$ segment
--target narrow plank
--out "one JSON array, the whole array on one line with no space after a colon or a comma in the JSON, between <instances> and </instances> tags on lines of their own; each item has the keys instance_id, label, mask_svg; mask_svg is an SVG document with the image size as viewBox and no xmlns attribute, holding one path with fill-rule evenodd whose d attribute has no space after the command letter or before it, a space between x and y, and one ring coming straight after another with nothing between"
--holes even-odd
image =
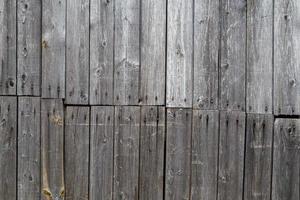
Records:
<instances>
[{"instance_id":1,"label":"narrow plank","mask_svg":"<svg viewBox=\"0 0 300 200\"><path fill-rule=\"evenodd\" d=\"M245 134L245 113L237 111L233 111L229 112L222 111L220 114L220 130L219 153L219 166L218 189L218 200L223 200L242 199L243 195L243 186L244 156Z\"/></svg>"},{"instance_id":2,"label":"narrow plank","mask_svg":"<svg viewBox=\"0 0 300 200\"><path fill-rule=\"evenodd\" d=\"M140 108L132 106L132 107L125 106L123 107L115 107L115 127L114 150L114 192L113 199L138 199L138 185L139 163L139 150L140 114Z\"/></svg>"},{"instance_id":3,"label":"narrow plank","mask_svg":"<svg viewBox=\"0 0 300 200\"><path fill-rule=\"evenodd\" d=\"M20 97L18 103L18 157L18 199L22 200L31 199L35 200L40 199L40 182L41 184L40 169L41 165L40 158L40 132L41 128L40 119L40 97Z\"/></svg>"},{"instance_id":4,"label":"narrow plank","mask_svg":"<svg viewBox=\"0 0 300 200\"><path fill-rule=\"evenodd\" d=\"M16 165L17 151L16 147L17 127L17 101L16 97L0 97L0 116L1 120L0 129L0 185L0 197L3 199L16 199L16 195L17 191L16 192L17 185L16 180L17 172Z\"/></svg>"},{"instance_id":5,"label":"narrow plank","mask_svg":"<svg viewBox=\"0 0 300 200\"><path fill-rule=\"evenodd\" d=\"M139 199L163 199L164 177L164 159L165 137L165 107L146 106L148 107L142 107L141 112L141 123L140 156L140 167L139 190Z\"/></svg>"},{"instance_id":6,"label":"narrow plank","mask_svg":"<svg viewBox=\"0 0 300 200\"><path fill-rule=\"evenodd\" d=\"M237 0L229 1L221 0L221 45L220 55L221 59L220 68L220 109L225 110L234 110L245 111L245 92L246 90L245 85L246 43L246 0Z\"/></svg>"},{"instance_id":7,"label":"narrow plank","mask_svg":"<svg viewBox=\"0 0 300 200\"><path fill-rule=\"evenodd\" d=\"M167 121L166 156L165 183L165 200L190 199L190 190L191 168L191 145L192 123L192 109L183 109L171 108L167 110Z\"/></svg>"},{"instance_id":8,"label":"narrow plank","mask_svg":"<svg viewBox=\"0 0 300 200\"><path fill-rule=\"evenodd\" d=\"M89 107L79 107L69 106L66 108L65 127L65 166L65 199L80 200L89 198L88 186L89 184L89 120Z\"/></svg>"},{"instance_id":9,"label":"narrow plank","mask_svg":"<svg viewBox=\"0 0 300 200\"><path fill-rule=\"evenodd\" d=\"M218 150L219 128L219 111L207 111L193 110L193 121L192 144L192 154L191 191L191 199L212 200L216 200L217 196L217 184L218 176L217 178L218 168Z\"/></svg>"},{"instance_id":10,"label":"narrow plank","mask_svg":"<svg viewBox=\"0 0 300 200\"><path fill-rule=\"evenodd\" d=\"M70 104L88 104L89 100L89 0L67 0L66 29L66 70L66 99L65 103Z\"/></svg>"},{"instance_id":11,"label":"narrow plank","mask_svg":"<svg viewBox=\"0 0 300 200\"><path fill-rule=\"evenodd\" d=\"M261 0L259 1L248 1L247 6L247 63L247 95L246 100L247 108L247 112L256 113L272 113L272 104L273 98L272 93L273 83L273 72L272 63L273 55L272 50L273 52L273 10L269 8L273 8L273 0Z\"/></svg>"},{"instance_id":12,"label":"narrow plank","mask_svg":"<svg viewBox=\"0 0 300 200\"><path fill-rule=\"evenodd\" d=\"M16 95L16 57L17 53L16 40L16 24L17 20L16 13L16 0L2 0L0 3L0 25L1 23L0 32L0 61L1 59L0 68L0 95Z\"/></svg>"},{"instance_id":13,"label":"narrow plank","mask_svg":"<svg viewBox=\"0 0 300 200\"><path fill-rule=\"evenodd\" d=\"M300 114L300 88L299 84L300 70L299 66L300 64L300 60L298 53L300 50L300 25L299 27L300 13L299 11L300 7L300 2L296 0L282 0L274 2L274 114L288 114L286 115L294 114Z\"/></svg>"},{"instance_id":14,"label":"narrow plank","mask_svg":"<svg viewBox=\"0 0 300 200\"><path fill-rule=\"evenodd\" d=\"M140 98L142 105L165 105L165 64L166 26L166 5L167 0L155 1L157 0L148 0L144 1L141 1L141 63Z\"/></svg>"},{"instance_id":15,"label":"narrow plank","mask_svg":"<svg viewBox=\"0 0 300 200\"><path fill-rule=\"evenodd\" d=\"M248 114L247 117L246 142L245 162L244 193L244 200L270 200L271 179L272 159L272 151L273 129L273 120L274 120L272 115L254 114Z\"/></svg>"},{"instance_id":16,"label":"narrow plank","mask_svg":"<svg viewBox=\"0 0 300 200\"><path fill-rule=\"evenodd\" d=\"M168 107L192 107L192 90L193 84L192 80L193 60L193 0L175 0L171 1L168 1L167 32L167 86L166 103Z\"/></svg>"},{"instance_id":17,"label":"narrow plank","mask_svg":"<svg viewBox=\"0 0 300 200\"><path fill-rule=\"evenodd\" d=\"M140 0L115 0L115 16L114 53L115 51L114 60L114 100L115 104L120 105L137 105L139 96L139 84L140 62Z\"/></svg>"},{"instance_id":18,"label":"narrow plank","mask_svg":"<svg viewBox=\"0 0 300 200\"><path fill-rule=\"evenodd\" d=\"M91 121L90 158L90 181L89 185L90 189L90 199L93 200L103 199L104 200L111 200L113 192L113 157L114 123L114 106L106 106L96 107L92 106L91 109Z\"/></svg>"},{"instance_id":19,"label":"narrow plank","mask_svg":"<svg viewBox=\"0 0 300 200\"><path fill-rule=\"evenodd\" d=\"M50 1L46 0L42 0L42 60L42 98L65 98L65 28L66 6L66 0L54 0Z\"/></svg>"},{"instance_id":20,"label":"narrow plank","mask_svg":"<svg viewBox=\"0 0 300 200\"><path fill-rule=\"evenodd\" d=\"M42 162L41 173L42 178L41 191L42 200L48 200L52 198L55 199L63 199L65 191L64 182L64 160L63 156L64 148L64 116L63 103L61 99L41 99L41 127L43 127L41 130L41 158Z\"/></svg>"},{"instance_id":21,"label":"narrow plank","mask_svg":"<svg viewBox=\"0 0 300 200\"><path fill-rule=\"evenodd\" d=\"M112 104L113 100L113 88L114 54L114 1L102 0L90 0L90 104L94 105L96 104L103 105Z\"/></svg>"},{"instance_id":22,"label":"narrow plank","mask_svg":"<svg viewBox=\"0 0 300 200\"><path fill-rule=\"evenodd\" d=\"M40 96L41 77L40 79L41 53L41 17L41 0L18 0L17 3L17 68L17 95L25 95Z\"/></svg>"},{"instance_id":23,"label":"narrow plank","mask_svg":"<svg viewBox=\"0 0 300 200\"><path fill-rule=\"evenodd\" d=\"M219 101L218 96L218 88L219 90L218 81L219 50L220 38L220 25L219 0L196 0L194 3L195 7L194 12L194 76L193 107L203 109L218 109L218 105Z\"/></svg>"},{"instance_id":24,"label":"narrow plank","mask_svg":"<svg viewBox=\"0 0 300 200\"><path fill-rule=\"evenodd\" d=\"M276 119L274 126L274 135L273 166L272 191L272 200L296 200L300 199L300 192L299 188L300 182L300 154L299 150L300 144L300 119Z\"/></svg>"}]
</instances>

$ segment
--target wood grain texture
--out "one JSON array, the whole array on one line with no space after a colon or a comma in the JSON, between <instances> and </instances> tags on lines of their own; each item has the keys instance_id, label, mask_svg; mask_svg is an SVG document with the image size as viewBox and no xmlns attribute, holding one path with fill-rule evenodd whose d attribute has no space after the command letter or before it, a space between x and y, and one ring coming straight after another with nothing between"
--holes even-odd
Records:
<instances>
[{"instance_id":1,"label":"wood grain texture","mask_svg":"<svg viewBox=\"0 0 300 200\"><path fill-rule=\"evenodd\" d=\"M40 169L41 165L40 158L40 140L41 121L40 119L41 115L40 104L40 97L20 97L18 100L18 153L17 157L18 159L18 177L17 181L18 197L19 200L28 200L26 199L39 200L40 198L40 182L41 184Z\"/></svg>"},{"instance_id":2,"label":"wood grain texture","mask_svg":"<svg viewBox=\"0 0 300 200\"><path fill-rule=\"evenodd\" d=\"M300 119L276 119L274 126L274 138L273 167L272 190L272 200L298 200L300 197L300 192L299 188L300 182L300 151L299 153L300 145Z\"/></svg>"},{"instance_id":3,"label":"wood grain texture","mask_svg":"<svg viewBox=\"0 0 300 200\"><path fill-rule=\"evenodd\" d=\"M88 104L89 100L89 5L90 7L89 0L67 0L66 29L66 91L66 104Z\"/></svg>"},{"instance_id":4,"label":"wood grain texture","mask_svg":"<svg viewBox=\"0 0 300 200\"><path fill-rule=\"evenodd\" d=\"M16 182L17 170L16 166L17 150L16 140L17 136L17 97L0 97L0 117L1 121L0 126L0 181L0 195L1 199L16 199L16 195L17 191L16 192L17 184Z\"/></svg>"},{"instance_id":5,"label":"wood grain texture","mask_svg":"<svg viewBox=\"0 0 300 200\"><path fill-rule=\"evenodd\" d=\"M220 17L219 0L195 0L194 5L194 50L194 69L193 78L194 82L193 101L193 107L203 109L217 109L219 101L218 96L219 84L218 80L219 74L218 75L219 57L220 33Z\"/></svg>"},{"instance_id":6,"label":"wood grain texture","mask_svg":"<svg viewBox=\"0 0 300 200\"><path fill-rule=\"evenodd\" d=\"M168 0L167 33L167 83L166 105L169 107L192 107L193 85L192 79L193 61L193 0L174 0L172 1Z\"/></svg>"},{"instance_id":7,"label":"wood grain texture","mask_svg":"<svg viewBox=\"0 0 300 200\"><path fill-rule=\"evenodd\" d=\"M140 152L140 162L139 166L140 170L139 177L139 199L163 199L164 177L164 160L165 138L165 107L146 106L141 108L141 119Z\"/></svg>"},{"instance_id":8,"label":"wood grain texture","mask_svg":"<svg viewBox=\"0 0 300 200\"><path fill-rule=\"evenodd\" d=\"M17 83L18 81L17 90L17 95L25 95L38 96L40 95L41 79L40 75L41 71L41 31L42 16L41 15L41 9L42 4L40 0L18 0L17 3Z\"/></svg>"}]
</instances>

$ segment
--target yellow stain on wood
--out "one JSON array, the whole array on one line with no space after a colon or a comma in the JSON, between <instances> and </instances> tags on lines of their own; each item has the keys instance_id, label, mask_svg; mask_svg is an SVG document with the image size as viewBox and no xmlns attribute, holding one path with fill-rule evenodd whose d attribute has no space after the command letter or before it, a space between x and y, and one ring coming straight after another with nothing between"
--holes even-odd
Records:
<instances>
[{"instance_id":1,"label":"yellow stain on wood","mask_svg":"<svg viewBox=\"0 0 300 200\"><path fill-rule=\"evenodd\" d=\"M55 116L51 116L50 119L53 123L59 126L62 126L63 125L63 121L62 117L58 115L53 115Z\"/></svg>"}]
</instances>

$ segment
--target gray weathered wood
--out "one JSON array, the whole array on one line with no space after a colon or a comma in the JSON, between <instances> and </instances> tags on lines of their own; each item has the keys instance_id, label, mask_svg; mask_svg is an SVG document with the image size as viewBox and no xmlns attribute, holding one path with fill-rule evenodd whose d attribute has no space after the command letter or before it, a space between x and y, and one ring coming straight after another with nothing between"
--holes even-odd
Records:
<instances>
[{"instance_id":1,"label":"gray weathered wood","mask_svg":"<svg viewBox=\"0 0 300 200\"><path fill-rule=\"evenodd\" d=\"M167 82L167 86L166 103L168 107L192 107L193 85L192 79L193 61L193 0L168 0L167 33Z\"/></svg>"},{"instance_id":2,"label":"gray weathered wood","mask_svg":"<svg viewBox=\"0 0 300 200\"><path fill-rule=\"evenodd\" d=\"M18 166L18 200L26 200L30 199L35 200L40 200L40 185L41 181L40 172L40 132L41 128L40 119L40 97L20 97L18 101Z\"/></svg>"},{"instance_id":3,"label":"gray weathered wood","mask_svg":"<svg viewBox=\"0 0 300 200\"><path fill-rule=\"evenodd\" d=\"M299 80L300 74L300 59L299 55L300 47L300 25L299 27L300 14L299 10L300 6L300 1L296 0L278 0L274 2L274 114L300 114L300 84Z\"/></svg>"},{"instance_id":4,"label":"gray weathered wood","mask_svg":"<svg viewBox=\"0 0 300 200\"><path fill-rule=\"evenodd\" d=\"M17 186L16 180L17 172L16 165L17 151L16 147L17 127L17 97L0 97L0 117L1 121L0 126L0 182L0 195L1 199L16 199L16 190Z\"/></svg>"},{"instance_id":5,"label":"gray weathered wood","mask_svg":"<svg viewBox=\"0 0 300 200\"><path fill-rule=\"evenodd\" d=\"M114 100L115 104L120 105L137 105L139 97L139 85L140 63L140 0L115 0L115 18L114 51Z\"/></svg>"},{"instance_id":6,"label":"gray weathered wood","mask_svg":"<svg viewBox=\"0 0 300 200\"><path fill-rule=\"evenodd\" d=\"M219 9L219 0L195 0L194 7L194 53L194 82L193 103L193 107L204 109L217 109L219 101L218 96L218 81L219 49L220 27L219 20L220 22Z\"/></svg>"},{"instance_id":7,"label":"gray weathered wood","mask_svg":"<svg viewBox=\"0 0 300 200\"><path fill-rule=\"evenodd\" d=\"M88 186L89 184L89 115L89 107L76 107L72 106L66 108L65 126L65 154L64 152L65 160L65 199L80 200L89 198Z\"/></svg>"},{"instance_id":8,"label":"gray weathered wood","mask_svg":"<svg viewBox=\"0 0 300 200\"><path fill-rule=\"evenodd\" d=\"M41 8L42 4L40 0L18 0L17 3L17 53L17 83L18 81L17 90L17 95L27 95L40 96L41 76L40 78L41 59Z\"/></svg>"},{"instance_id":9,"label":"gray weathered wood","mask_svg":"<svg viewBox=\"0 0 300 200\"><path fill-rule=\"evenodd\" d=\"M133 106L123 106L121 107L116 107L115 112L114 153L114 190L113 199L138 199L138 185L139 163L139 143L140 121L140 108Z\"/></svg>"},{"instance_id":10,"label":"gray weathered wood","mask_svg":"<svg viewBox=\"0 0 300 200\"><path fill-rule=\"evenodd\" d=\"M165 181L165 200L175 200L190 199L190 188L191 166L191 146L192 124L192 109L183 109L171 108L167 110L167 117L166 150L166 158Z\"/></svg>"},{"instance_id":11,"label":"gray weathered wood","mask_svg":"<svg viewBox=\"0 0 300 200\"><path fill-rule=\"evenodd\" d=\"M158 200L163 199L164 177L164 159L165 137L165 107L160 107L149 106L141 108L141 119L140 152L140 161L139 194L139 199L149 199Z\"/></svg>"},{"instance_id":12,"label":"gray weathered wood","mask_svg":"<svg viewBox=\"0 0 300 200\"><path fill-rule=\"evenodd\" d=\"M164 105L165 101L165 56L166 34L166 12L167 14L166 5L166 0L162 0L158 1L154 0L146 0L141 2L141 67L140 94L140 98L141 104L146 105Z\"/></svg>"},{"instance_id":13,"label":"gray weathered wood","mask_svg":"<svg viewBox=\"0 0 300 200\"><path fill-rule=\"evenodd\" d=\"M42 85L42 98L65 98L65 29L66 7L66 0L42 0L42 14L43 12L42 21Z\"/></svg>"},{"instance_id":14,"label":"gray weathered wood","mask_svg":"<svg viewBox=\"0 0 300 200\"><path fill-rule=\"evenodd\" d=\"M220 55L221 59L220 64L220 109L225 110L245 110L245 77L246 49L246 12L247 8L246 4L246 0L235 0L229 1L225 0L221 0L221 44Z\"/></svg>"},{"instance_id":15,"label":"gray weathered wood","mask_svg":"<svg viewBox=\"0 0 300 200\"><path fill-rule=\"evenodd\" d=\"M41 200L58 199L63 199L65 191L64 182L64 160L63 156L64 142L64 115L63 104L61 99L42 99L41 102L41 166L42 164L41 171L42 180L41 189Z\"/></svg>"},{"instance_id":16,"label":"gray weathered wood","mask_svg":"<svg viewBox=\"0 0 300 200\"><path fill-rule=\"evenodd\" d=\"M66 104L88 104L89 100L89 0L67 0L67 5L66 36L67 34L66 41Z\"/></svg>"},{"instance_id":17,"label":"gray weathered wood","mask_svg":"<svg viewBox=\"0 0 300 200\"><path fill-rule=\"evenodd\" d=\"M0 5L0 48L0 89L0 95L16 95L16 50L17 52L16 45L16 24L17 20L16 15L16 0L1 0Z\"/></svg>"},{"instance_id":18,"label":"gray weathered wood","mask_svg":"<svg viewBox=\"0 0 300 200\"><path fill-rule=\"evenodd\" d=\"M113 82L114 46L114 1L102 0L90 0L90 104L101 104L103 105L112 104L113 100Z\"/></svg>"},{"instance_id":19,"label":"gray weathered wood","mask_svg":"<svg viewBox=\"0 0 300 200\"><path fill-rule=\"evenodd\" d=\"M218 200L225 200L242 199L243 195L243 182L244 160L245 131L245 113L237 111L226 112L222 111L220 114L220 126L219 157L219 166L218 189Z\"/></svg>"},{"instance_id":20,"label":"gray weathered wood","mask_svg":"<svg viewBox=\"0 0 300 200\"><path fill-rule=\"evenodd\" d=\"M248 114L247 117L246 142L245 162L244 193L244 200L270 200L271 179L272 159L272 150L273 128L273 120L274 120L272 115L252 114Z\"/></svg>"},{"instance_id":21,"label":"gray weathered wood","mask_svg":"<svg viewBox=\"0 0 300 200\"><path fill-rule=\"evenodd\" d=\"M218 166L218 156L219 122L219 111L207 111L193 110L193 121L192 144L192 154L191 191L191 200L199 200L197 199L205 200L216 200L217 196L217 184L218 176L217 178Z\"/></svg>"},{"instance_id":22,"label":"gray weathered wood","mask_svg":"<svg viewBox=\"0 0 300 200\"><path fill-rule=\"evenodd\" d=\"M274 126L274 141L273 164L272 192L272 200L296 200L300 199L300 192L299 188L300 182L300 126L300 119L276 119Z\"/></svg>"},{"instance_id":23,"label":"gray weathered wood","mask_svg":"<svg viewBox=\"0 0 300 200\"><path fill-rule=\"evenodd\" d=\"M113 155L114 133L114 106L106 106L96 107L92 106L91 109L91 124L90 131L91 129L90 150L90 189L90 199L93 200L103 199L104 200L111 200L113 192Z\"/></svg>"}]
</instances>

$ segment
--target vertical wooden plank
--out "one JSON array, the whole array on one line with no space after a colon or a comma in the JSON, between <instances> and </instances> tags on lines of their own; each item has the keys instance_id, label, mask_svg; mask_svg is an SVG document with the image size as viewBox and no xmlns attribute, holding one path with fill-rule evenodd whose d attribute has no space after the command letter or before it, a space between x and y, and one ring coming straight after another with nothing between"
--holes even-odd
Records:
<instances>
[{"instance_id":1,"label":"vertical wooden plank","mask_svg":"<svg viewBox=\"0 0 300 200\"><path fill-rule=\"evenodd\" d=\"M242 199L243 195L243 182L244 160L245 131L245 113L236 111L226 112L222 111L220 114L220 130L219 153L219 166L218 189L218 200L223 200Z\"/></svg>"},{"instance_id":2,"label":"vertical wooden plank","mask_svg":"<svg viewBox=\"0 0 300 200\"><path fill-rule=\"evenodd\" d=\"M16 167L17 149L16 151L17 123L17 101L16 97L0 97L0 117L1 121L0 126L0 182L0 195L1 199L16 199L16 187L17 189L16 180L16 175L17 171Z\"/></svg>"},{"instance_id":3,"label":"vertical wooden plank","mask_svg":"<svg viewBox=\"0 0 300 200\"><path fill-rule=\"evenodd\" d=\"M66 107L65 130L65 170L66 168L65 177L65 198L75 200L88 199L89 197L88 189L89 181L89 142L89 107Z\"/></svg>"},{"instance_id":4,"label":"vertical wooden plank","mask_svg":"<svg viewBox=\"0 0 300 200\"><path fill-rule=\"evenodd\" d=\"M165 60L166 30L166 0L157 1L153 0L141 1L141 66L140 96L141 104L146 105L164 105L165 101Z\"/></svg>"},{"instance_id":5,"label":"vertical wooden plank","mask_svg":"<svg viewBox=\"0 0 300 200\"><path fill-rule=\"evenodd\" d=\"M140 114L140 107L133 107L123 106L121 107L115 107L115 127L114 150L114 194L113 199L138 199L138 184L139 162L139 150Z\"/></svg>"},{"instance_id":6,"label":"vertical wooden plank","mask_svg":"<svg viewBox=\"0 0 300 200\"><path fill-rule=\"evenodd\" d=\"M1 0L0 5L0 25L1 23L0 32L0 62L1 60L0 67L0 95L16 95L16 50L16 24L17 20L16 15L16 0Z\"/></svg>"},{"instance_id":7,"label":"vertical wooden plank","mask_svg":"<svg viewBox=\"0 0 300 200\"><path fill-rule=\"evenodd\" d=\"M41 189L42 195L42 200L57 199L63 199L65 191L64 182L64 159L63 154L64 150L64 115L63 104L61 99L41 99L41 153L42 165L41 172L42 180Z\"/></svg>"},{"instance_id":8,"label":"vertical wooden plank","mask_svg":"<svg viewBox=\"0 0 300 200\"><path fill-rule=\"evenodd\" d=\"M113 192L113 158L114 122L114 106L92 107L91 109L91 121L90 158L90 181L89 185L90 193L90 199L93 200L103 199L104 200L111 200Z\"/></svg>"},{"instance_id":9,"label":"vertical wooden plank","mask_svg":"<svg viewBox=\"0 0 300 200\"><path fill-rule=\"evenodd\" d=\"M139 85L140 63L140 0L115 0L115 19L114 50L115 54L114 63L114 100L115 104L122 105L134 105L138 104L139 92Z\"/></svg>"},{"instance_id":10,"label":"vertical wooden plank","mask_svg":"<svg viewBox=\"0 0 300 200\"><path fill-rule=\"evenodd\" d=\"M299 24L300 16L300 2L296 0L278 0L274 2L274 114L300 114L300 88L299 84L300 70L300 60L298 54L300 50L300 28Z\"/></svg>"},{"instance_id":11,"label":"vertical wooden plank","mask_svg":"<svg viewBox=\"0 0 300 200\"><path fill-rule=\"evenodd\" d=\"M194 75L194 86L193 107L204 109L217 109L219 100L218 99L218 80L219 50L220 36L219 0L204 0L195 0L194 17Z\"/></svg>"},{"instance_id":12,"label":"vertical wooden plank","mask_svg":"<svg viewBox=\"0 0 300 200\"><path fill-rule=\"evenodd\" d=\"M43 12L42 21L42 98L65 98L65 30L66 0L42 0L42 14Z\"/></svg>"},{"instance_id":13,"label":"vertical wooden plank","mask_svg":"<svg viewBox=\"0 0 300 200\"><path fill-rule=\"evenodd\" d=\"M244 200L270 200L271 179L272 157L272 151L273 129L273 115L249 114L247 116L246 143L245 161L244 194Z\"/></svg>"},{"instance_id":14,"label":"vertical wooden plank","mask_svg":"<svg viewBox=\"0 0 300 200\"><path fill-rule=\"evenodd\" d=\"M149 106L141 108L141 120L140 159L140 164L139 193L139 199L163 199L164 169L164 159L165 137L165 107L160 107Z\"/></svg>"},{"instance_id":15,"label":"vertical wooden plank","mask_svg":"<svg viewBox=\"0 0 300 200\"><path fill-rule=\"evenodd\" d=\"M167 106L172 107L192 107L192 99L193 93L192 89L193 85L192 79L193 61L193 0L168 0L167 33L167 87L166 102Z\"/></svg>"},{"instance_id":16,"label":"vertical wooden plank","mask_svg":"<svg viewBox=\"0 0 300 200\"><path fill-rule=\"evenodd\" d=\"M40 97L20 97L18 103L18 157L18 199L21 200L33 199L34 200L40 199L40 179L41 181L40 172L40 129L41 131L40 122Z\"/></svg>"},{"instance_id":17,"label":"vertical wooden plank","mask_svg":"<svg viewBox=\"0 0 300 200\"><path fill-rule=\"evenodd\" d=\"M192 144L192 167L191 180L192 178L191 187L191 199L212 200L216 200L217 196L217 187L218 159L218 150L219 128L219 111L207 111L193 110L193 121Z\"/></svg>"},{"instance_id":18,"label":"vertical wooden plank","mask_svg":"<svg viewBox=\"0 0 300 200\"><path fill-rule=\"evenodd\" d=\"M247 81L247 112L260 113L272 113L272 104L273 98L272 94L273 80L273 71L272 66L273 52L273 9L272 11L273 4L273 0L262 0L258 1L248 1L247 6L248 11L247 12Z\"/></svg>"},{"instance_id":19,"label":"vertical wooden plank","mask_svg":"<svg viewBox=\"0 0 300 200\"><path fill-rule=\"evenodd\" d=\"M299 188L300 182L300 151L299 153L300 145L300 119L276 119L274 126L274 140L273 167L272 190L272 200L296 200L300 199L300 192Z\"/></svg>"},{"instance_id":20,"label":"vertical wooden plank","mask_svg":"<svg viewBox=\"0 0 300 200\"><path fill-rule=\"evenodd\" d=\"M246 0L234 0L230 1L226 0L221 0L221 46L220 81L220 108L223 110L229 109L232 110L245 110L245 80L246 48Z\"/></svg>"},{"instance_id":21,"label":"vertical wooden plank","mask_svg":"<svg viewBox=\"0 0 300 200\"><path fill-rule=\"evenodd\" d=\"M192 109L182 109L172 108L167 110L167 127L166 152L165 187L165 200L172 200L190 199L190 188L191 166L191 145L192 123Z\"/></svg>"},{"instance_id":22,"label":"vertical wooden plank","mask_svg":"<svg viewBox=\"0 0 300 200\"><path fill-rule=\"evenodd\" d=\"M40 84L41 52L41 0L18 0L17 3L17 50L17 81L18 79L17 94L20 95L27 95L40 96Z\"/></svg>"},{"instance_id":23,"label":"vertical wooden plank","mask_svg":"<svg viewBox=\"0 0 300 200\"><path fill-rule=\"evenodd\" d=\"M90 104L101 104L103 105L112 104L113 100L113 80L114 48L114 1L102 0L90 0Z\"/></svg>"},{"instance_id":24,"label":"vertical wooden plank","mask_svg":"<svg viewBox=\"0 0 300 200\"><path fill-rule=\"evenodd\" d=\"M66 49L66 104L88 104L89 98L89 0L68 0L66 4L67 4L66 29Z\"/></svg>"}]
</instances>

